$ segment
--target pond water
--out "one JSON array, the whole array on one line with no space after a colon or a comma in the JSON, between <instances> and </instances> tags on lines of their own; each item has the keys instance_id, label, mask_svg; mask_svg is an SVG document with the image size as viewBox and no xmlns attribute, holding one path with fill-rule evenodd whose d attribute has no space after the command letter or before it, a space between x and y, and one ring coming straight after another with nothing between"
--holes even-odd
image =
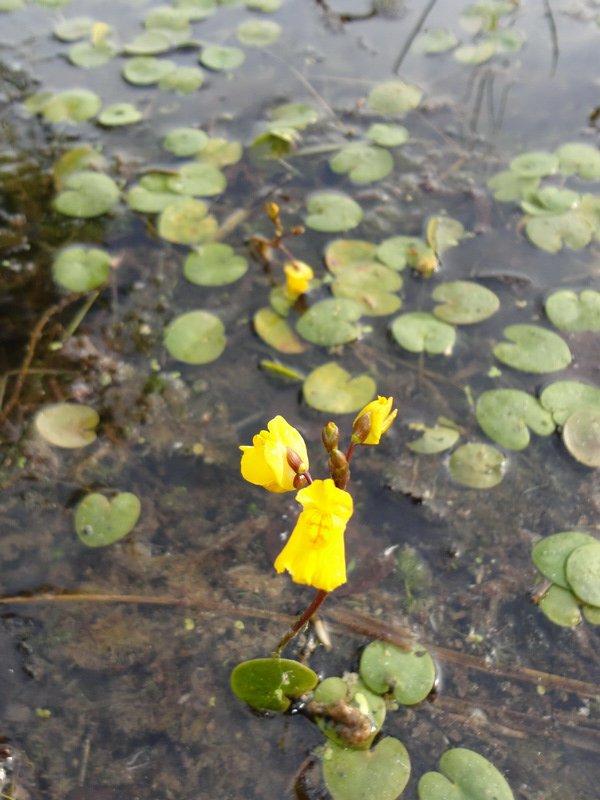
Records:
<instances>
[{"instance_id":1,"label":"pond water","mask_svg":"<svg viewBox=\"0 0 600 800\"><path fill-rule=\"evenodd\" d=\"M158 9L148 2L0 2L0 784L5 798L327 798L318 750L324 737L306 716L253 714L230 692L229 673L240 660L269 655L291 621L313 597L271 566L298 514L292 495L267 493L242 481L238 446L279 413L304 434L314 478L327 475L319 431L330 418L337 422L346 443L356 413L375 393L394 397L399 416L379 447L358 448L350 485L356 508L346 535L349 581L328 599L322 613L334 648L326 649L309 633L287 648L291 658L314 647L309 664L322 678L356 670L361 650L370 640L423 641L439 672L436 695L416 706L388 713L383 732L404 742L413 768L403 798L417 798L419 778L451 747L470 748L489 759L507 778L516 799L581 800L599 796L600 654L597 604L573 627L555 624L529 598L537 582L531 547L543 537L575 529L599 538L600 390L598 77L600 6L594 0L548 0L542 4L288 1L250 4L189 0ZM284 251L252 258L251 236L272 237L265 201L277 202L285 228L307 227L283 240L293 255L314 268L312 290L292 304L282 291ZM76 516L88 494L134 493L142 504L139 519L96 548ZM40 411L65 402L88 407L97 413L97 436L77 429L75 447L56 446L62 434L40 424ZM61 279L56 259L76 247L101 249L98 282L90 283L88 262ZM165 341L173 319L198 310L207 326L194 341L200 356L185 359L191 334ZM338 205L325 221L306 206L324 189L344 198L354 219L341 224ZM418 453L407 446L442 418L438 452ZM140 119L120 125L103 114L113 103L133 105ZM581 403L551 398L547 387L570 380ZM450 281L468 281L455 298L431 294ZM333 296L339 301L306 323L308 311ZM364 240L368 258L334 240ZM511 348L504 329L530 325ZM56 95L69 89L92 92L64 103ZM515 408L493 390L519 390ZM423 330L403 317L427 311ZM489 314L473 285L488 289ZM117 109L117 122L127 122L130 105ZM571 593L567 613L581 615Z\"/></svg>"}]
</instances>

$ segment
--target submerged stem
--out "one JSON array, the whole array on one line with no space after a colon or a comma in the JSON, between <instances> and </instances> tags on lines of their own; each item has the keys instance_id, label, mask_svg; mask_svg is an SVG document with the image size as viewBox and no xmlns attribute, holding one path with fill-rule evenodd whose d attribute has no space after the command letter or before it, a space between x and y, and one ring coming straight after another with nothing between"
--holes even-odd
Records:
<instances>
[{"instance_id":1,"label":"submerged stem","mask_svg":"<svg viewBox=\"0 0 600 800\"><path fill-rule=\"evenodd\" d=\"M322 604L329 592L319 589L312 602L291 627L278 644L275 652L277 656L280 656L284 648L300 631L315 613Z\"/></svg>"}]
</instances>

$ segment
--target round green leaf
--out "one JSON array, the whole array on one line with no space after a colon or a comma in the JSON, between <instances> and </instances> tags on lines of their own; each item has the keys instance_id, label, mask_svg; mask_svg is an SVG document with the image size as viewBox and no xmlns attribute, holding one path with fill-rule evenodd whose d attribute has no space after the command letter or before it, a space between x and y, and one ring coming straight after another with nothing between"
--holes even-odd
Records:
<instances>
[{"instance_id":1,"label":"round green leaf","mask_svg":"<svg viewBox=\"0 0 600 800\"><path fill-rule=\"evenodd\" d=\"M378 695L372 692L360 679L356 680L356 675L352 674L345 679L329 678L322 681L316 689L313 698L314 704L322 706L322 711L316 713L315 719L319 728L327 737L338 745L360 749L368 748L381 728L385 719L386 711L385 701ZM364 717L364 727L358 726L355 720L351 723L346 725L335 716L335 711L339 711L340 704L357 711ZM328 707L332 707L334 714L328 714Z\"/></svg>"},{"instance_id":2,"label":"round green leaf","mask_svg":"<svg viewBox=\"0 0 600 800\"><path fill-rule=\"evenodd\" d=\"M596 607L600 607L600 541L595 541L583 545L573 550L566 560L565 572L568 584L576 596L586 604Z\"/></svg>"},{"instance_id":3,"label":"round green leaf","mask_svg":"<svg viewBox=\"0 0 600 800\"><path fill-rule=\"evenodd\" d=\"M156 30L147 30L138 35L130 42L125 45L123 49L127 55L144 56L148 56L160 54L166 52L172 48L172 42L170 37L167 32Z\"/></svg>"},{"instance_id":4,"label":"round green leaf","mask_svg":"<svg viewBox=\"0 0 600 800\"><path fill-rule=\"evenodd\" d=\"M73 172L65 177L63 191L57 195L52 204L54 209L64 215L77 218L92 218L107 213L119 198L119 189L113 180L108 176L92 171Z\"/></svg>"},{"instance_id":5,"label":"round green leaf","mask_svg":"<svg viewBox=\"0 0 600 800\"><path fill-rule=\"evenodd\" d=\"M262 658L239 663L231 673L231 687L235 695L253 708L262 712L284 712L290 707L290 698L298 697L314 688L318 681L318 677L311 669L293 660L274 658Z\"/></svg>"},{"instance_id":6,"label":"round green leaf","mask_svg":"<svg viewBox=\"0 0 600 800\"><path fill-rule=\"evenodd\" d=\"M573 413L565 422L562 433L563 441L569 453L581 463L590 467L600 467L600 410L582 409Z\"/></svg>"},{"instance_id":7,"label":"round green leaf","mask_svg":"<svg viewBox=\"0 0 600 800\"><path fill-rule=\"evenodd\" d=\"M582 609L584 618L591 624L596 625L600 625L600 608L592 606L587 605L583 605Z\"/></svg>"},{"instance_id":8,"label":"round green leaf","mask_svg":"<svg viewBox=\"0 0 600 800\"><path fill-rule=\"evenodd\" d=\"M162 173L149 173L141 178L139 184L131 188L128 193L126 199L129 206L134 210L144 213L160 213L168 206L180 200L180 197L173 192L168 187L168 182L170 175Z\"/></svg>"},{"instance_id":9,"label":"round green leaf","mask_svg":"<svg viewBox=\"0 0 600 800\"><path fill-rule=\"evenodd\" d=\"M106 283L110 274L111 258L106 251L95 248L86 249L78 246L73 246L62 251L55 260L52 267L53 279L61 286L71 292L86 292L97 288Z\"/></svg>"},{"instance_id":10,"label":"round green leaf","mask_svg":"<svg viewBox=\"0 0 600 800\"><path fill-rule=\"evenodd\" d=\"M376 255L378 259L391 268L397 271L400 271L405 268L406 264L412 262L416 253L420 253L427 246L423 240L417 237L400 236L396 236L387 239L382 242L376 250Z\"/></svg>"},{"instance_id":11,"label":"round green leaf","mask_svg":"<svg viewBox=\"0 0 600 800\"><path fill-rule=\"evenodd\" d=\"M556 253L564 246L576 250L585 247L592 239L594 232L594 228L588 217L578 209L564 213L553 215L532 217L527 220L526 227L527 236L534 245L547 252Z\"/></svg>"},{"instance_id":12,"label":"round green leaf","mask_svg":"<svg viewBox=\"0 0 600 800\"><path fill-rule=\"evenodd\" d=\"M442 28L432 28L417 38L414 45L417 52L428 54L437 54L445 52L454 48L458 43L456 36L452 33Z\"/></svg>"},{"instance_id":13,"label":"round green leaf","mask_svg":"<svg viewBox=\"0 0 600 800\"><path fill-rule=\"evenodd\" d=\"M83 17L75 17L68 19L63 19L56 23L53 33L55 37L64 42L70 42L79 40L89 35L95 23L93 18Z\"/></svg>"},{"instance_id":14,"label":"round green leaf","mask_svg":"<svg viewBox=\"0 0 600 800\"><path fill-rule=\"evenodd\" d=\"M204 19L214 14L217 8L216 0L171 0L173 5L183 14L186 16L189 21L196 21Z\"/></svg>"},{"instance_id":15,"label":"round green leaf","mask_svg":"<svg viewBox=\"0 0 600 800\"><path fill-rule=\"evenodd\" d=\"M181 244L194 245L206 239L206 230L205 223L208 211L206 204L202 201L191 198L186 198L174 202L164 208L158 220L158 230L160 237L169 241Z\"/></svg>"},{"instance_id":16,"label":"round green leaf","mask_svg":"<svg viewBox=\"0 0 600 800\"><path fill-rule=\"evenodd\" d=\"M516 450L524 449L530 442L529 428L539 435L546 436L552 433L555 427L551 414L545 410L537 399L523 391L507 389L485 391L477 401L476 414L479 424L488 437L504 447Z\"/></svg>"},{"instance_id":17,"label":"round green leaf","mask_svg":"<svg viewBox=\"0 0 600 800\"><path fill-rule=\"evenodd\" d=\"M290 127L299 130L305 129L309 125L315 123L318 119L319 115L316 109L312 106L305 103L294 102L280 105L271 110L271 121L269 125L270 128Z\"/></svg>"},{"instance_id":18,"label":"round green leaf","mask_svg":"<svg viewBox=\"0 0 600 800\"><path fill-rule=\"evenodd\" d=\"M323 346L334 346L356 340L360 336L361 326L357 323L363 312L361 305L353 300L332 298L319 301L309 308L300 318L297 323L297 331L303 338L312 343Z\"/></svg>"},{"instance_id":19,"label":"round green leaf","mask_svg":"<svg viewBox=\"0 0 600 800\"><path fill-rule=\"evenodd\" d=\"M368 98L368 102L370 110L379 114L386 115L403 114L416 108L420 103L422 96L421 90L416 86L400 81L389 81L377 85L371 91Z\"/></svg>"},{"instance_id":20,"label":"round green leaf","mask_svg":"<svg viewBox=\"0 0 600 800\"><path fill-rule=\"evenodd\" d=\"M183 33L189 33L189 15L181 8L174 8L170 6L161 6L150 9L146 15L144 21L144 26L148 29L161 29Z\"/></svg>"},{"instance_id":21,"label":"round green leaf","mask_svg":"<svg viewBox=\"0 0 600 800\"><path fill-rule=\"evenodd\" d=\"M96 438L96 428L99 422L99 417L96 411L88 406L70 403L59 403L45 407L35 415L35 427L40 435L51 444L68 449L74 449L90 445Z\"/></svg>"},{"instance_id":22,"label":"round green leaf","mask_svg":"<svg viewBox=\"0 0 600 800\"><path fill-rule=\"evenodd\" d=\"M513 794L505 779L492 763L476 752L463 748L454 748L444 753L439 763L442 774L434 772L425 773L419 781L418 788L419 800L514 800Z\"/></svg>"},{"instance_id":23,"label":"round green leaf","mask_svg":"<svg viewBox=\"0 0 600 800\"><path fill-rule=\"evenodd\" d=\"M226 178L219 168L211 164L195 162L183 165L167 182L168 187L171 191L181 194L195 196L211 196L222 193L226 186Z\"/></svg>"},{"instance_id":24,"label":"round green leaf","mask_svg":"<svg viewBox=\"0 0 600 800\"><path fill-rule=\"evenodd\" d=\"M247 260L243 257L235 254L233 248L228 245L220 243L210 243L196 249L188 255L184 263L184 274L187 280L195 284L205 286L222 286L235 282L245 274L248 268Z\"/></svg>"},{"instance_id":25,"label":"round green leaf","mask_svg":"<svg viewBox=\"0 0 600 800\"><path fill-rule=\"evenodd\" d=\"M419 644L409 651L405 651L391 644L378 640L368 645L362 653L359 670L361 678L372 691L381 694L391 691L397 702L406 705L414 705L425 699L435 686L436 672L434 661L428 651Z\"/></svg>"},{"instance_id":26,"label":"round green leaf","mask_svg":"<svg viewBox=\"0 0 600 800\"><path fill-rule=\"evenodd\" d=\"M250 46L261 47L267 46L275 42L280 38L282 29L278 23L270 20L249 20L239 25L236 32L236 36L240 43Z\"/></svg>"},{"instance_id":27,"label":"round green leaf","mask_svg":"<svg viewBox=\"0 0 600 800\"><path fill-rule=\"evenodd\" d=\"M369 375L362 375L353 377L335 362L329 362L312 371L305 380L303 387L303 396L306 403L312 407L324 412L333 414L354 413L362 409L374 397L376 390L376 383Z\"/></svg>"},{"instance_id":28,"label":"round green leaf","mask_svg":"<svg viewBox=\"0 0 600 800\"><path fill-rule=\"evenodd\" d=\"M92 42L80 42L72 46L69 50L68 57L72 64L87 69L101 66L109 62L117 54L117 49L115 45L109 41L103 41L96 44Z\"/></svg>"},{"instance_id":29,"label":"round green leaf","mask_svg":"<svg viewBox=\"0 0 600 800\"><path fill-rule=\"evenodd\" d=\"M244 52L239 48L214 44L210 44L203 47L199 59L203 66L213 70L231 70L236 68L244 62L245 58Z\"/></svg>"},{"instance_id":30,"label":"round green leaf","mask_svg":"<svg viewBox=\"0 0 600 800\"><path fill-rule=\"evenodd\" d=\"M258 336L268 344L280 352L291 354L303 352L306 350L306 345L300 340L286 320L269 307L265 307L258 310L254 316L253 320L254 328Z\"/></svg>"},{"instance_id":31,"label":"round green leaf","mask_svg":"<svg viewBox=\"0 0 600 800\"><path fill-rule=\"evenodd\" d=\"M98 118L98 122L103 125L109 127L129 125L140 121L143 117L142 113L131 103L121 102L109 106L103 109Z\"/></svg>"},{"instance_id":32,"label":"round green leaf","mask_svg":"<svg viewBox=\"0 0 600 800\"><path fill-rule=\"evenodd\" d=\"M25 4L25 0L0 0L0 12L7 12L23 8Z\"/></svg>"},{"instance_id":33,"label":"round green leaf","mask_svg":"<svg viewBox=\"0 0 600 800\"><path fill-rule=\"evenodd\" d=\"M440 423L432 427L414 424L410 425L411 429L423 431L422 435L419 439L409 442L406 446L412 451L421 454L435 454L450 449L458 440L460 436L460 432L454 427Z\"/></svg>"},{"instance_id":34,"label":"round green leaf","mask_svg":"<svg viewBox=\"0 0 600 800\"><path fill-rule=\"evenodd\" d=\"M348 266L340 270L331 285L331 290L335 297L352 299L360 304L365 315L374 316L388 315L398 310L402 304L399 297L391 292L397 292L402 286L402 279L396 272L377 262L366 263Z\"/></svg>"},{"instance_id":35,"label":"round green leaf","mask_svg":"<svg viewBox=\"0 0 600 800\"><path fill-rule=\"evenodd\" d=\"M456 337L455 329L450 325L435 318L432 314L425 312L409 312L394 319L391 326L391 333L398 344L405 349L414 353L425 352L431 355L441 354L450 355L454 346Z\"/></svg>"},{"instance_id":36,"label":"round green leaf","mask_svg":"<svg viewBox=\"0 0 600 800\"><path fill-rule=\"evenodd\" d=\"M427 230L426 234L427 242L437 255L441 255L447 250L458 245L460 241L468 236L461 222L445 215L431 216L427 223Z\"/></svg>"},{"instance_id":37,"label":"round green leaf","mask_svg":"<svg viewBox=\"0 0 600 800\"><path fill-rule=\"evenodd\" d=\"M327 744L323 757L323 773L326 786L334 800L395 800L403 792L410 775L410 760L405 747L399 740L386 736L371 750L358 750L341 747L331 742Z\"/></svg>"},{"instance_id":38,"label":"round green leaf","mask_svg":"<svg viewBox=\"0 0 600 800\"><path fill-rule=\"evenodd\" d=\"M355 228L361 221L363 217L362 209L353 199L343 193L328 191L313 193L307 200L307 207L308 215L305 221L307 226L312 229L323 232L339 232Z\"/></svg>"},{"instance_id":39,"label":"round green leaf","mask_svg":"<svg viewBox=\"0 0 600 800\"><path fill-rule=\"evenodd\" d=\"M375 263L376 246L372 243L364 240L336 239L327 246L324 254L325 262L329 270L332 274L336 275L349 268Z\"/></svg>"},{"instance_id":40,"label":"round green leaf","mask_svg":"<svg viewBox=\"0 0 600 800\"><path fill-rule=\"evenodd\" d=\"M225 347L225 333L223 324L219 318L213 314L202 310L197 310L182 314L174 319L168 326L164 335L164 343L167 350L176 360L191 364L205 364L216 360L222 353Z\"/></svg>"},{"instance_id":41,"label":"round green leaf","mask_svg":"<svg viewBox=\"0 0 600 800\"><path fill-rule=\"evenodd\" d=\"M175 91L181 94L188 94L193 92L202 86L204 82L204 73L198 67L178 67L168 72L159 79L159 87L162 89Z\"/></svg>"},{"instance_id":42,"label":"round green leaf","mask_svg":"<svg viewBox=\"0 0 600 800\"><path fill-rule=\"evenodd\" d=\"M496 199L500 201L508 201L519 200L526 194L536 190L539 182L539 178L526 176L510 171L503 171L491 177L487 182L488 187L492 190Z\"/></svg>"},{"instance_id":43,"label":"round green leaf","mask_svg":"<svg viewBox=\"0 0 600 800\"><path fill-rule=\"evenodd\" d=\"M517 324L506 327L503 334L511 343L502 342L494 346L493 353L499 361L518 370L531 373L542 373L558 371L565 368L570 363L572 358L569 348L562 338L553 332L539 326L526 324Z\"/></svg>"},{"instance_id":44,"label":"round green leaf","mask_svg":"<svg viewBox=\"0 0 600 800\"><path fill-rule=\"evenodd\" d=\"M520 155L514 158L510 163L510 170L514 173L526 178L538 178L554 174L557 170L559 165L558 157L552 153L544 151L532 151Z\"/></svg>"},{"instance_id":45,"label":"round green leaf","mask_svg":"<svg viewBox=\"0 0 600 800\"><path fill-rule=\"evenodd\" d=\"M559 187L550 186L527 192L524 197L521 203L521 207L525 212L534 216L539 216L557 214L561 214L575 208L579 205L581 198L580 194L571 190L558 188Z\"/></svg>"},{"instance_id":46,"label":"round green leaf","mask_svg":"<svg viewBox=\"0 0 600 800\"><path fill-rule=\"evenodd\" d=\"M76 508L74 522L76 532L79 538L87 547L101 547L109 545L121 539L131 531L138 521L141 510L141 503L135 494L125 492L117 494L111 501L99 493L91 494L82 499Z\"/></svg>"},{"instance_id":47,"label":"round green leaf","mask_svg":"<svg viewBox=\"0 0 600 800\"><path fill-rule=\"evenodd\" d=\"M588 144L573 142L561 146L556 152L559 159L559 168L562 173L569 175L576 175L585 180L596 180L600 179L600 151L595 147Z\"/></svg>"},{"instance_id":48,"label":"round green leaf","mask_svg":"<svg viewBox=\"0 0 600 800\"><path fill-rule=\"evenodd\" d=\"M225 166L237 163L240 159L242 155L242 147L240 142L227 140L222 138L211 137L196 155L197 159L203 162L212 164L216 166Z\"/></svg>"},{"instance_id":49,"label":"round green leaf","mask_svg":"<svg viewBox=\"0 0 600 800\"><path fill-rule=\"evenodd\" d=\"M540 609L549 620L555 624L564 627L575 627L581 623L582 619L581 609L573 593L569 590L557 585L551 585L540 600L538 605Z\"/></svg>"},{"instance_id":50,"label":"round green leaf","mask_svg":"<svg viewBox=\"0 0 600 800\"><path fill-rule=\"evenodd\" d=\"M585 331L600 332L600 292L593 290L584 290L579 294L570 290L561 290L553 293L546 301L545 309L550 321L557 327L563 330L574 331Z\"/></svg>"},{"instance_id":51,"label":"round green leaf","mask_svg":"<svg viewBox=\"0 0 600 800\"><path fill-rule=\"evenodd\" d=\"M184 127L174 129L165 136L162 141L162 147L177 156L184 157L195 155L205 146L209 139L208 135L203 131L195 128Z\"/></svg>"},{"instance_id":52,"label":"round green leaf","mask_svg":"<svg viewBox=\"0 0 600 800\"><path fill-rule=\"evenodd\" d=\"M347 173L352 183L365 184L382 179L392 172L394 164L391 154L384 148L358 143L353 143L343 148L329 160L330 169L337 173Z\"/></svg>"},{"instance_id":53,"label":"round green leaf","mask_svg":"<svg viewBox=\"0 0 600 800\"><path fill-rule=\"evenodd\" d=\"M473 324L485 320L494 314L499 309L500 303L498 297L490 290L485 287L470 281L454 281L440 284L435 288L432 294L433 299L444 304L435 307L432 312L437 318L452 324Z\"/></svg>"},{"instance_id":54,"label":"round green leaf","mask_svg":"<svg viewBox=\"0 0 600 800\"><path fill-rule=\"evenodd\" d=\"M454 57L458 62L466 64L481 64L492 58L497 53L497 47L495 42L491 39L485 39L473 45L464 45L457 48L454 52Z\"/></svg>"},{"instance_id":55,"label":"round green leaf","mask_svg":"<svg viewBox=\"0 0 600 800\"><path fill-rule=\"evenodd\" d=\"M51 122L76 122L85 121L95 116L98 112L101 106L100 98L94 92L83 89L74 89L51 95L41 108L41 112L45 119Z\"/></svg>"},{"instance_id":56,"label":"round green leaf","mask_svg":"<svg viewBox=\"0 0 600 800\"><path fill-rule=\"evenodd\" d=\"M493 446L479 443L470 443L461 446L454 451L449 460L449 468L451 476L458 482L471 488L482 489L492 488L502 481L505 468L505 456Z\"/></svg>"},{"instance_id":57,"label":"round green leaf","mask_svg":"<svg viewBox=\"0 0 600 800\"><path fill-rule=\"evenodd\" d=\"M532 551L532 560L539 572L555 584L566 589L570 589L565 570L566 560L575 549L581 546L595 541L594 537L580 531L564 531L545 537L536 543Z\"/></svg>"},{"instance_id":58,"label":"round green leaf","mask_svg":"<svg viewBox=\"0 0 600 800\"><path fill-rule=\"evenodd\" d=\"M266 13L271 13L280 10L283 0L246 0L245 5L249 9Z\"/></svg>"},{"instance_id":59,"label":"round green leaf","mask_svg":"<svg viewBox=\"0 0 600 800\"><path fill-rule=\"evenodd\" d=\"M130 83L134 85L147 85L156 84L170 72L176 69L175 63L169 60L165 59L160 60L151 56L138 56L128 60L123 70L123 77Z\"/></svg>"},{"instance_id":60,"label":"round green leaf","mask_svg":"<svg viewBox=\"0 0 600 800\"><path fill-rule=\"evenodd\" d=\"M556 424L562 426L573 413L581 409L600 411L600 388L574 381L560 381L549 385L541 394L540 401L544 408L550 411Z\"/></svg>"},{"instance_id":61,"label":"round green leaf","mask_svg":"<svg viewBox=\"0 0 600 800\"><path fill-rule=\"evenodd\" d=\"M407 129L402 126L389 123L373 123L368 129L366 134L368 139L378 146L385 147L394 147L399 146L407 142L409 138L409 133Z\"/></svg>"}]
</instances>

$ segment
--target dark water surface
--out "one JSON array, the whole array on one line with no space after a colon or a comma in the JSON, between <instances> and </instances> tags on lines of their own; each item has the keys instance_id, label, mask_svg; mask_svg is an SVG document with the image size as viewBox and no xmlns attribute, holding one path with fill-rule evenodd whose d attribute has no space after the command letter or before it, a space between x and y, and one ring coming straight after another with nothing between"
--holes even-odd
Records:
<instances>
[{"instance_id":1,"label":"dark water surface","mask_svg":"<svg viewBox=\"0 0 600 800\"><path fill-rule=\"evenodd\" d=\"M599 531L599 474L570 458L558 435L535 438L523 452L508 452L504 481L488 491L465 488L449 478L447 454L419 457L406 448L411 424L449 417L462 427L462 441L488 441L476 423L471 398L490 388L519 388L535 394L554 379L583 379L600 386L599 334L564 334L575 357L569 369L549 377L509 369L493 381L491 347L507 324L543 320L543 300L554 288L598 288L600 246L549 254L530 244L519 227L518 206L495 201L485 182L522 151L553 149L573 140L597 145L599 6L590 0L525 3L507 19L526 37L523 48L480 65L458 64L449 52L432 58L407 46L424 10L421 3L382 4L371 18L340 21L339 15L365 15L367 4L288 1L272 15L229 4L193 26L193 39L236 45L235 30L244 19L273 19L283 27L280 40L265 48L243 47L247 60L231 74L208 71L203 88L189 95L126 83L121 77L124 55L89 71L71 65L52 31L60 19L87 15L112 26L122 44L140 33L148 2L73 2L57 10L32 4L0 15L0 358L4 410L11 401L24 359L33 356L18 398L1 422L0 594L37 600L0 605L0 745L6 797L50 800L327 798L318 769L303 763L323 738L303 717L259 718L229 692L229 672L239 660L267 654L312 593L273 572L272 562L296 517L295 500L242 483L236 449L278 413L300 428L310 446L313 476L325 477L326 460L319 452L320 427L331 417L302 402L300 388L258 370L259 360L276 358L305 374L329 360L376 379L379 394L394 395L400 416L380 447L357 453L351 485L357 509L346 534L351 578L326 604L323 617L332 625L333 651L317 648L310 665L324 677L356 669L360 649L383 630L410 630L436 654L442 677L435 700L388 715L384 731L406 743L413 772L403 797L416 799L418 778L450 747L469 747L487 757L504 773L519 800L590 800L600 795L600 674L598 628L586 622L573 630L552 625L527 598L536 578L530 548L542 536L570 528ZM359 341L334 349L312 346L301 355L279 355L252 333L251 316L268 302L270 279L255 262L241 281L210 289L185 282L181 268L189 248L159 239L153 215L136 214L122 201L110 214L91 220L68 219L52 211L52 167L61 153L84 142L103 148L108 173L126 189L149 167L171 169L180 162L159 146L164 134L185 124L243 143L242 161L226 167L227 191L209 200L217 220L237 219L225 241L244 254L249 235L271 232L262 207L267 197L280 203L286 224L303 224L305 198L317 189L335 187L357 198L366 214L360 226L346 234L307 233L293 242L295 255L324 275L322 249L339 235L378 242L392 235L420 236L429 215L446 213L477 234L448 252L432 282L404 272L403 310L429 309L435 281L472 278L494 290L502 303L498 316L461 330L453 355L421 358L404 351L389 336L390 317L363 318L371 328ZM421 106L396 121L410 129L410 142L395 151L396 170L382 181L357 187L327 167L332 148L362 134L373 120L365 101L373 85L398 77L423 89ZM54 253L70 242L105 247L114 259L111 279L62 349L56 349L82 301L53 312L30 349L34 325L65 295L51 279ZM46 122L25 112L22 101L36 91L76 88L95 90L104 104L132 101L144 112L144 121L124 128ZM86 548L73 532L73 510L85 493L133 491L143 504L140 520L130 536L106 548ZM228 346L219 360L201 367L177 363L162 346L163 329L176 315L198 307L213 312L224 322ZM301 146L323 152L257 163L247 148L265 126L270 108L285 102L307 102L319 110L320 121L303 133ZM62 400L87 403L101 415L96 442L77 451L55 448L37 436L31 422L39 407ZM438 0L422 28L446 27L469 43L457 20L467 2ZM413 587L396 562L400 553L415 555L425 578ZM197 63L197 45L163 55L189 67ZM94 595L94 600L46 598L61 593ZM334 415L347 436L353 415Z\"/></svg>"}]
</instances>

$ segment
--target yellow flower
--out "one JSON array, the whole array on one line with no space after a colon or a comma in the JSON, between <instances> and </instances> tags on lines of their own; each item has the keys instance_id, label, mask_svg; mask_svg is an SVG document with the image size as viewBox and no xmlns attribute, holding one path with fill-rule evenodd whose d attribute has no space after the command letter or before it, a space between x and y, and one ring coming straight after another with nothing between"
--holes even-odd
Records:
<instances>
[{"instance_id":1,"label":"yellow flower","mask_svg":"<svg viewBox=\"0 0 600 800\"><path fill-rule=\"evenodd\" d=\"M286 276L286 284L288 291L291 295L297 296L306 292L309 286L310 281L314 278L314 273L311 267L303 262L297 261L289 262L284 265L284 272Z\"/></svg>"},{"instance_id":2,"label":"yellow flower","mask_svg":"<svg viewBox=\"0 0 600 800\"><path fill-rule=\"evenodd\" d=\"M267 429L254 436L252 446L242 446L241 472L244 479L254 484L260 485L272 492L282 492L295 490L294 481L296 475L307 471L309 467L306 445L300 433L281 416L277 416L268 423ZM296 465L297 469L293 468L289 461Z\"/></svg>"},{"instance_id":3,"label":"yellow flower","mask_svg":"<svg viewBox=\"0 0 600 800\"><path fill-rule=\"evenodd\" d=\"M386 398L378 395L378 398L370 403L362 409L354 420L353 431L353 440L356 444L371 445L375 445L379 443L382 435L389 429L397 414L397 408L392 411L393 397Z\"/></svg>"},{"instance_id":4,"label":"yellow flower","mask_svg":"<svg viewBox=\"0 0 600 800\"><path fill-rule=\"evenodd\" d=\"M353 512L353 501L349 493L336 487L332 479L317 480L297 493L296 500L304 506L294 529L284 548L277 558L274 565L278 574L287 569L295 583L305 584L329 592L346 582L346 573L344 535L346 524Z\"/></svg>"}]
</instances>

